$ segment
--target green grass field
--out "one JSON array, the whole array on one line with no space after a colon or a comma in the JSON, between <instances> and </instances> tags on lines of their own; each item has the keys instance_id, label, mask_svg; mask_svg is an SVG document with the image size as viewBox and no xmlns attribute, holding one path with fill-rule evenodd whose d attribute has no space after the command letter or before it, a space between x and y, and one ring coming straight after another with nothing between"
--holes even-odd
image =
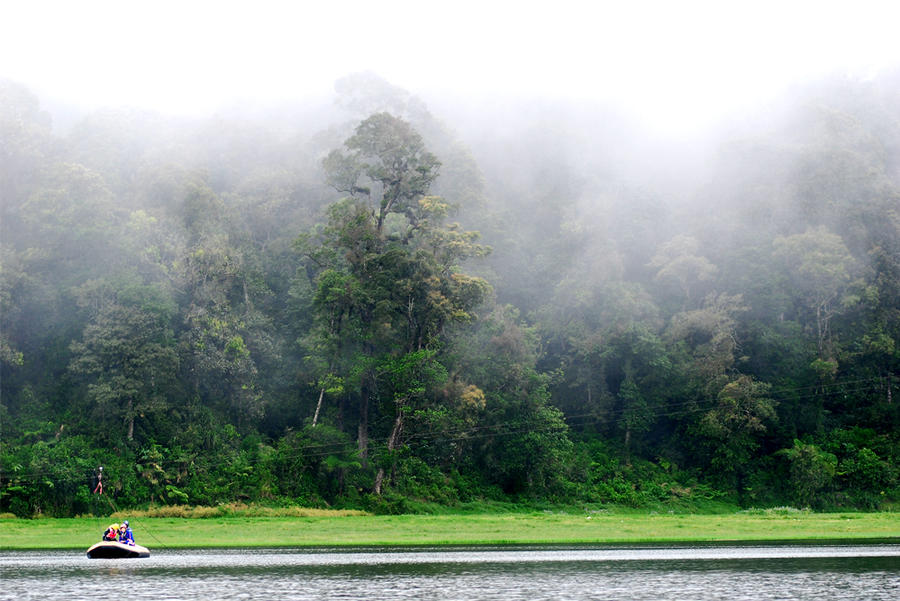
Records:
<instances>
[{"instance_id":1,"label":"green grass field","mask_svg":"<svg viewBox=\"0 0 900 601\"><path fill-rule=\"evenodd\" d=\"M861 513L823 514L795 511L769 511L716 515L642 515L630 513L567 513L545 512L496 514L450 515L267 517L218 517L203 519L160 517L135 517L130 520L137 542L152 549L197 547L421 545L615 543L727 541L791 541L891 539L900 541L900 513ZM98 540L111 518L47 519L0 519L0 549L85 549Z\"/></svg>"}]
</instances>

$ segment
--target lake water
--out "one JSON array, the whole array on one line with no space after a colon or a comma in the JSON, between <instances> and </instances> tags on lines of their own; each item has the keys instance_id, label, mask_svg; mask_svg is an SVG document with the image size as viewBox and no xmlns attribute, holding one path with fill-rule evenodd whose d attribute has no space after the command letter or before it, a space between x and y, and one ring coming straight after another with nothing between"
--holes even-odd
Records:
<instances>
[{"instance_id":1,"label":"lake water","mask_svg":"<svg viewBox=\"0 0 900 601\"><path fill-rule=\"evenodd\" d=\"M183 550L152 549L150 559L91 560L76 551L0 552L0 599L89 600L195 599L274 600L338 599L376 601L391 599L414 600L601 600L634 599L659 600L767 599L900 600L900 544L865 545L725 545L629 547L469 547L394 549L261 549Z\"/></svg>"}]
</instances>

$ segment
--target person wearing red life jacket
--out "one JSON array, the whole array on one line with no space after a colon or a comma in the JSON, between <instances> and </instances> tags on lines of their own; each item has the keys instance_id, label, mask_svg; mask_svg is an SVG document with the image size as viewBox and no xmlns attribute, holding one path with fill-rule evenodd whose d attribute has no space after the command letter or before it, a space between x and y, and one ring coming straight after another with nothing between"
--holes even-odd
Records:
<instances>
[{"instance_id":1,"label":"person wearing red life jacket","mask_svg":"<svg viewBox=\"0 0 900 601\"><path fill-rule=\"evenodd\" d=\"M119 529L120 527L118 523L116 523L109 526L103 534L102 539L104 541L116 541L118 536Z\"/></svg>"}]
</instances>

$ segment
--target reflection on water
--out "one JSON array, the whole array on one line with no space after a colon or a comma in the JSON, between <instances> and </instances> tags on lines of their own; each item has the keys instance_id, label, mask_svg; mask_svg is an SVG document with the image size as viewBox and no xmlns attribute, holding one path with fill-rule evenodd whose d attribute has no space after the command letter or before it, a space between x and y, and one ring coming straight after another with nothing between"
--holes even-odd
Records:
<instances>
[{"instance_id":1,"label":"reflection on water","mask_svg":"<svg viewBox=\"0 0 900 601\"><path fill-rule=\"evenodd\" d=\"M429 599L502 600L617 599L800 599L858 600L900 599L900 544L854 546L789 546L607 547L585 548L520 547L376 550L303 549L155 550L149 559L121 560L91 560L77 552L0 552L0 596L4 599L206 599Z\"/></svg>"}]
</instances>

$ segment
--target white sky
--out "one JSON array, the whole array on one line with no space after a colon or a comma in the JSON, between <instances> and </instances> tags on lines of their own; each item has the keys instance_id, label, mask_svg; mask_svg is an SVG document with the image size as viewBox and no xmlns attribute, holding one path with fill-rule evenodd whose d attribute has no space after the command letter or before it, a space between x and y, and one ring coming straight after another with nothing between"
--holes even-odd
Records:
<instances>
[{"instance_id":1,"label":"white sky","mask_svg":"<svg viewBox=\"0 0 900 601\"><path fill-rule=\"evenodd\" d=\"M651 0L582 1L398 0L233 1L225 0L0 0L0 75L23 83L39 94L63 98L87 107L130 105L177 113L207 112L241 99L258 102L329 93L336 78L367 69L416 94L443 92L456 96L531 95L623 101L652 126L677 129L699 125L734 108L758 102L793 83L838 70L864 73L880 67L900 64L900 1L761 0L749 1Z\"/></svg>"}]
</instances>

